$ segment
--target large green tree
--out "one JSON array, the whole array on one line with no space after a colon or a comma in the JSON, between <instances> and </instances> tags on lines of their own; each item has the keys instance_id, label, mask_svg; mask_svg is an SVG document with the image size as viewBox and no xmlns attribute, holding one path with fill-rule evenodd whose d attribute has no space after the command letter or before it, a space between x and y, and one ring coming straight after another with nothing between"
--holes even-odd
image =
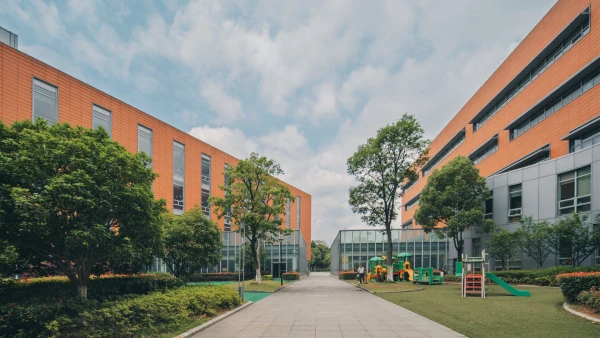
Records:
<instances>
[{"instance_id":1,"label":"large green tree","mask_svg":"<svg viewBox=\"0 0 600 338\"><path fill-rule=\"evenodd\" d=\"M491 257L502 261L502 270L505 270L506 264L516 255L519 243L518 242L518 234L514 232L511 232L506 229L501 229L497 228L491 233L491 237L486 243L487 249Z\"/></svg>"},{"instance_id":2,"label":"large green tree","mask_svg":"<svg viewBox=\"0 0 600 338\"><path fill-rule=\"evenodd\" d=\"M562 256L569 254L572 266L578 266L593 253L595 252L600 245L600 228L594 228L591 222L587 222L589 215L573 213L567 217L560 220L558 224L554 226L552 243L555 254ZM600 214L596 218L596 223L600 222Z\"/></svg>"},{"instance_id":3,"label":"large green tree","mask_svg":"<svg viewBox=\"0 0 600 338\"><path fill-rule=\"evenodd\" d=\"M284 174L280 166L272 160L252 152L251 157L239 161L237 165L225 168L224 175L227 183L219 187L224 191L224 197L213 196L209 202L214 206L215 212L219 218L230 217L234 224L235 231L245 236L251 249L253 262L256 270L256 283L261 283L260 241L271 241L279 236L289 234L291 230L281 228L282 218L277 216L285 215L285 202L294 198L288 188L275 177Z\"/></svg>"},{"instance_id":4,"label":"large green tree","mask_svg":"<svg viewBox=\"0 0 600 338\"><path fill-rule=\"evenodd\" d=\"M469 227L474 226L478 227L483 226L481 230L487 230L493 226L493 221L484 219L484 201L490 197L491 193L484 178L480 175L478 170L467 157L458 156L441 168L433 171L420 195L419 207L414 216L417 223L421 225L426 233L434 232L442 238L446 236L450 237L458 254L458 259L462 261L462 256L464 245L463 232Z\"/></svg>"},{"instance_id":5,"label":"large green tree","mask_svg":"<svg viewBox=\"0 0 600 338\"><path fill-rule=\"evenodd\" d=\"M80 127L72 127L65 123L50 126L40 119L34 124L28 121L15 123L10 127L0 123L0 210L0 232L10 244L15 247L20 256L29 259L35 257L39 263L50 262L69 278L83 300L87 299L87 291L90 275L101 266L109 266L110 261L117 259L116 255L126 249L133 257L150 259L160 248L162 230L161 215L164 209L164 201L156 201L150 188L156 176L149 167L150 159L144 154L131 154L122 146L112 141L103 129L91 130Z\"/></svg>"},{"instance_id":6,"label":"large green tree","mask_svg":"<svg viewBox=\"0 0 600 338\"><path fill-rule=\"evenodd\" d=\"M165 226L164 245L165 252L164 261L171 271L177 277L197 272L203 267L215 265L220 262L222 245L221 232L217 224L209 219L197 205L193 209L186 211L181 216L168 215Z\"/></svg>"},{"instance_id":7,"label":"large green tree","mask_svg":"<svg viewBox=\"0 0 600 338\"><path fill-rule=\"evenodd\" d=\"M331 259L330 254L330 249L325 243L320 241L318 242L313 240L311 243L311 259L309 263L313 269L321 269L329 267Z\"/></svg>"},{"instance_id":8,"label":"large green tree","mask_svg":"<svg viewBox=\"0 0 600 338\"><path fill-rule=\"evenodd\" d=\"M357 150L347 161L347 172L358 180L358 185L351 187L349 191L349 204L353 212L361 215L361 220L369 226L384 228L387 234L388 246L387 254L388 266L392 266L392 245L391 224L397 218L402 191L402 182L416 177L417 171L427 160L426 154L429 141L423 138L424 131L414 116L405 114L396 123L388 125L378 130L376 136L368 139L366 143L359 146ZM388 280L393 281L393 274L388 274Z\"/></svg>"},{"instance_id":9,"label":"large green tree","mask_svg":"<svg viewBox=\"0 0 600 338\"><path fill-rule=\"evenodd\" d=\"M536 222L530 217L525 217L521 219L521 226L516 232L519 246L525 254L535 260L538 264L538 268L541 269L545 260L553 251L553 227L545 221Z\"/></svg>"}]
</instances>

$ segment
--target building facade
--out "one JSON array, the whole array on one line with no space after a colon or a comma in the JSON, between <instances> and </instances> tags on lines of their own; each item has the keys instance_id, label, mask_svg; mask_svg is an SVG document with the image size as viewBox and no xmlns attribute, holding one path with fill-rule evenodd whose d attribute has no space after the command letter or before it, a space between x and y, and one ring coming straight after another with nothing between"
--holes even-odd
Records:
<instances>
[{"instance_id":1,"label":"building facade","mask_svg":"<svg viewBox=\"0 0 600 338\"><path fill-rule=\"evenodd\" d=\"M430 159L419 171L418 178L404 184L402 226L419 228L412 218L418 207L420 193L432 171L438 169L458 155L468 156L479 169L493 191L493 198L486 202L486 216L503 227L514 230L522 217L531 216L535 220L545 220L553 224L571 212L587 213L592 221L600 210L600 192L593 187L600 185L600 149L596 146L600 141L600 33L600 0L559 0L432 142L429 153ZM485 247L486 237L470 231L466 234L465 253L473 254ZM533 261L522 255L509 264L511 268L522 269L537 267ZM566 253L547 259L547 265L567 264ZM597 252L585 264L600 263ZM456 252L451 249L449 259L456 259Z\"/></svg>"},{"instance_id":2,"label":"building facade","mask_svg":"<svg viewBox=\"0 0 600 338\"><path fill-rule=\"evenodd\" d=\"M154 196L166 200L168 209L178 215L198 204L210 218L218 222L224 233L224 252L229 258L230 247L240 245L241 240L231 233L233 225L223 219L217 220L208 203L209 196L224 196L219 188L225 181L223 174L224 167L237 165L238 159L119 100L93 87L18 50L18 36L0 27L0 120L6 124L24 120L46 119L50 124L64 122L89 128L103 127L113 139L133 153L144 151L152 158L152 169L160 175L153 184ZM296 265L280 263L290 271L295 265L299 272L301 263L310 258L311 224L311 195L284 182L296 198L286 205L286 215L282 226L296 231L284 243L286 252L296 251L298 258ZM219 266L207 268L215 271L230 271L239 267L223 262ZM164 269L158 261L155 270ZM278 256L270 261L278 264ZM224 258L226 262L234 259Z\"/></svg>"}]
</instances>

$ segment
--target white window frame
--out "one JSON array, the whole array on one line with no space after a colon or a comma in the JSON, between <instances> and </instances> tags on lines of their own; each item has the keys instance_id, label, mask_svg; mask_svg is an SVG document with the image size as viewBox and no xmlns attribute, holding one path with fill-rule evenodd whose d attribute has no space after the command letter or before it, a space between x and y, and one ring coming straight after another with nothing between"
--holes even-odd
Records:
<instances>
[{"instance_id":1,"label":"white window frame","mask_svg":"<svg viewBox=\"0 0 600 338\"><path fill-rule=\"evenodd\" d=\"M558 177L558 209L557 207L558 216L565 215L569 214L573 212L589 212L589 210L580 211L579 209L583 206L589 205L591 210L591 197L592 187L591 166L584 166L586 167L579 168L575 170L559 174ZM574 188L574 197L562 200L560 195L561 187L561 183L573 180ZM590 194L578 196L578 183L579 179L590 176ZM570 179L561 180L561 176L572 172L574 178ZM578 171L585 168L589 168L589 173L578 176ZM589 202L578 203L578 199L589 198ZM567 209L572 209L574 210L572 212L563 214L561 211ZM571 200L573 204L561 207L564 202L569 202Z\"/></svg>"},{"instance_id":2,"label":"white window frame","mask_svg":"<svg viewBox=\"0 0 600 338\"><path fill-rule=\"evenodd\" d=\"M521 203L521 207L517 208L509 209L508 213L508 222L510 223L514 223L519 222L522 216L522 212L523 196L522 184L516 184L508 187L509 191L509 208L510 208L511 197L511 193L510 188L514 186L520 186L521 189L512 193L518 192L520 193ZM510 218L514 218L519 217L519 220L515 222L510 220L512 219Z\"/></svg>"},{"instance_id":3,"label":"white window frame","mask_svg":"<svg viewBox=\"0 0 600 338\"><path fill-rule=\"evenodd\" d=\"M96 118L107 121L110 129L105 131L109 134L109 138L112 139L112 113L111 111L100 106L96 104L93 104L92 113L92 128L95 129L99 127L99 125L96 125Z\"/></svg>"},{"instance_id":4,"label":"white window frame","mask_svg":"<svg viewBox=\"0 0 600 338\"><path fill-rule=\"evenodd\" d=\"M58 123L59 119L59 108L58 110L59 94L58 87L37 78L33 76L32 85L32 120L34 123L36 118L35 109L35 96L36 92L39 94L55 100L56 101L55 108L56 121L52 121L42 116L36 116L46 120L50 124ZM56 96L54 99L45 94L41 92L35 90L36 86L48 91L53 92Z\"/></svg>"}]
</instances>

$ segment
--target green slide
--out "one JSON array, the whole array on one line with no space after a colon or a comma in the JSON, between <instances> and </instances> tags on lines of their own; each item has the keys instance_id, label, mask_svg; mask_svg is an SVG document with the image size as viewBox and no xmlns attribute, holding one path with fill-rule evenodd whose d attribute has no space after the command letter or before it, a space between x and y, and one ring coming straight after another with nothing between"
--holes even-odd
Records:
<instances>
[{"instance_id":1,"label":"green slide","mask_svg":"<svg viewBox=\"0 0 600 338\"><path fill-rule=\"evenodd\" d=\"M486 272L486 277L512 294L518 297L530 297L530 292L526 290L520 290L516 289L510 285L505 282L494 274L489 272Z\"/></svg>"}]
</instances>

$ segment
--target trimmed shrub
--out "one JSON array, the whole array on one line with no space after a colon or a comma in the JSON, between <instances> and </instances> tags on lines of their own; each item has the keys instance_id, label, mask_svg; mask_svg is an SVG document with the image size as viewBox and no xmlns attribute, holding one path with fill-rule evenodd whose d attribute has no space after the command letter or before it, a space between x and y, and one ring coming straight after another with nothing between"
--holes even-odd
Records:
<instances>
[{"instance_id":1,"label":"trimmed shrub","mask_svg":"<svg viewBox=\"0 0 600 338\"><path fill-rule=\"evenodd\" d=\"M556 277L560 285L563 294L568 303L573 303L577 301L577 297L581 292L588 291L593 287L600 288L600 272L578 272L574 273L561 274Z\"/></svg>"},{"instance_id":2,"label":"trimmed shrub","mask_svg":"<svg viewBox=\"0 0 600 338\"><path fill-rule=\"evenodd\" d=\"M39 304L27 306L16 304L0 305L0 336L15 337L120 337L146 336L171 331L202 316L212 316L222 310L237 306L242 302L236 292L228 287L210 286L192 286L135 297L126 297L113 301L102 303L95 301L80 303L73 297L64 302L52 304Z\"/></svg>"},{"instance_id":3,"label":"trimmed shrub","mask_svg":"<svg viewBox=\"0 0 600 338\"><path fill-rule=\"evenodd\" d=\"M591 266L569 267L564 266L552 267L540 270L521 270L499 271L491 271L506 282L510 284L526 284L544 286L559 286L556 276L560 274L575 272L600 272L600 265Z\"/></svg>"},{"instance_id":4,"label":"trimmed shrub","mask_svg":"<svg viewBox=\"0 0 600 338\"><path fill-rule=\"evenodd\" d=\"M340 271L338 275L339 279L342 280L353 280L357 279L357 272L355 271Z\"/></svg>"},{"instance_id":5,"label":"trimmed shrub","mask_svg":"<svg viewBox=\"0 0 600 338\"><path fill-rule=\"evenodd\" d=\"M186 282L192 282L227 281L238 281L238 272L221 272L219 273L206 273L194 274L189 276L185 276L184 278ZM251 275L246 274L245 279L247 280L253 277L249 276Z\"/></svg>"},{"instance_id":6,"label":"trimmed shrub","mask_svg":"<svg viewBox=\"0 0 600 338\"><path fill-rule=\"evenodd\" d=\"M272 280L273 278L273 276L271 275L263 275L261 276L262 280Z\"/></svg>"},{"instance_id":7,"label":"trimmed shrub","mask_svg":"<svg viewBox=\"0 0 600 338\"><path fill-rule=\"evenodd\" d=\"M590 290L581 292L577 297L577 302L582 305L588 308L593 310L598 313L600 313L600 292L599 288L593 287Z\"/></svg>"},{"instance_id":8,"label":"trimmed shrub","mask_svg":"<svg viewBox=\"0 0 600 338\"><path fill-rule=\"evenodd\" d=\"M289 272L282 274L283 281L284 280L299 280L300 278L300 276L298 272Z\"/></svg>"},{"instance_id":9,"label":"trimmed shrub","mask_svg":"<svg viewBox=\"0 0 600 338\"><path fill-rule=\"evenodd\" d=\"M461 282L461 279L462 277L454 275L444 275L443 277L443 281L446 282Z\"/></svg>"}]
</instances>

